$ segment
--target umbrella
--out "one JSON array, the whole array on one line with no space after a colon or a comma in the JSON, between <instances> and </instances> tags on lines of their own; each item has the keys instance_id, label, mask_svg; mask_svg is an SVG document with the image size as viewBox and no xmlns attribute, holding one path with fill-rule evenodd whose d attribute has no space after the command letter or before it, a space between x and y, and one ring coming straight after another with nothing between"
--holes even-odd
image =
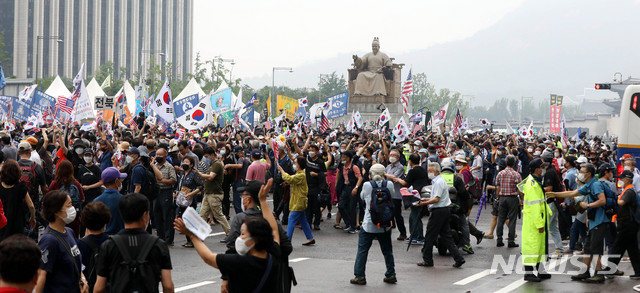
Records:
<instances>
[{"instance_id":1,"label":"umbrella","mask_svg":"<svg viewBox=\"0 0 640 293\"><path fill-rule=\"evenodd\" d=\"M475 225L477 225L477 223L481 214L483 208L483 206L485 210L486 208L486 192L485 192L480 199L478 212L477 215L475 222Z\"/></svg>"}]
</instances>

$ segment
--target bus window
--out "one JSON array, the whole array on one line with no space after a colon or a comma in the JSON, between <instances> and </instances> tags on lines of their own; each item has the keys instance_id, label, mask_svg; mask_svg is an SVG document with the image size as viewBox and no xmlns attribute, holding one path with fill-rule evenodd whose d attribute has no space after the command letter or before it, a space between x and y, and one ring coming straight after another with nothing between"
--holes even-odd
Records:
<instances>
[{"instance_id":1,"label":"bus window","mask_svg":"<svg viewBox=\"0 0 640 293\"><path fill-rule=\"evenodd\" d=\"M640 93L636 93L634 94L633 94L630 100L630 109L636 116L640 117Z\"/></svg>"}]
</instances>

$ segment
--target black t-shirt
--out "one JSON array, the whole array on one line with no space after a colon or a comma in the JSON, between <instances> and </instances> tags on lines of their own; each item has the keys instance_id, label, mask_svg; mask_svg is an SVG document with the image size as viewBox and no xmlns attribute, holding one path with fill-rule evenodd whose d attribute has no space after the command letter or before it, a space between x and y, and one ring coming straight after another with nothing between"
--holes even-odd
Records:
<instances>
[{"instance_id":1,"label":"black t-shirt","mask_svg":"<svg viewBox=\"0 0 640 293\"><path fill-rule=\"evenodd\" d=\"M99 167L95 164L89 167L83 164L78 166L77 171L76 177L79 182L83 185L91 185L97 183L101 178L101 171ZM100 187L95 187L97 188L89 189L84 191L85 199L85 203L91 202L97 197L101 195L102 191Z\"/></svg>"},{"instance_id":2,"label":"black t-shirt","mask_svg":"<svg viewBox=\"0 0 640 293\"><path fill-rule=\"evenodd\" d=\"M617 206L617 218L621 221L631 221L633 220L632 216L635 212L637 205L636 196L636 192L631 188L627 188L621 196L621 200L625 201L625 206Z\"/></svg>"},{"instance_id":3,"label":"black t-shirt","mask_svg":"<svg viewBox=\"0 0 640 293\"><path fill-rule=\"evenodd\" d=\"M543 178L543 187L553 186L552 187L552 191L555 192L559 192L563 191L563 184L556 170L553 166L549 166L551 167L547 168L545 174ZM549 198L546 202L550 203L557 200L554 198Z\"/></svg>"},{"instance_id":4,"label":"black t-shirt","mask_svg":"<svg viewBox=\"0 0 640 293\"><path fill-rule=\"evenodd\" d=\"M258 286L267 268L268 263L268 259L263 259L249 255L242 256L237 254L218 254L216 260L218 266L222 274L228 276L229 284L229 292L253 292ZM270 251L273 251L272 255L272 267L268 278L260 292L276 292L278 277L280 253L280 248L278 244L274 242L273 247Z\"/></svg>"},{"instance_id":5,"label":"black t-shirt","mask_svg":"<svg viewBox=\"0 0 640 293\"><path fill-rule=\"evenodd\" d=\"M28 210L25 200L25 196L27 192L27 188L24 183L21 182L10 188L4 188L0 183L0 201L2 202L5 215L7 219L7 225L0 230L0 241L14 234L22 234L25 226L25 215Z\"/></svg>"},{"instance_id":6,"label":"black t-shirt","mask_svg":"<svg viewBox=\"0 0 640 293\"><path fill-rule=\"evenodd\" d=\"M321 180L325 178L322 173L326 172L326 166L324 160L317 155L314 160L307 159L307 166L305 170L307 178L307 183L310 188L316 189L320 187ZM318 173L318 176L310 176L310 172Z\"/></svg>"},{"instance_id":7,"label":"black t-shirt","mask_svg":"<svg viewBox=\"0 0 640 293\"><path fill-rule=\"evenodd\" d=\"M109 280L111 271L124 260L112 239L107 239L101 246L101 252L98 256L96 263L96 272L98 276L106 277L109 282L118 280ZM161 281L161 270L172 270L171 258L168 247L164 241L159 239L149 253L146 260L153 265L154 277L159 284ZM119 235L136 236L136 247L129 246L129 254L133 257L138 255L147 238L151 236L143 229L124 229L117 234Z\"/></svg>"},{"instance_id":8,"label":"black t-shirt","mask_svg":"<svg viewBox=\"0 0 640 293\"><path fill-rule=\"evenodd\" d=\"M422 166L416 166L411 168L406 177L405 182L407 183L406 187L413 186L413 190L418 190L416 191L421 192L423 187L429 185L428 173Z\"/></svg>"}]
</instances>

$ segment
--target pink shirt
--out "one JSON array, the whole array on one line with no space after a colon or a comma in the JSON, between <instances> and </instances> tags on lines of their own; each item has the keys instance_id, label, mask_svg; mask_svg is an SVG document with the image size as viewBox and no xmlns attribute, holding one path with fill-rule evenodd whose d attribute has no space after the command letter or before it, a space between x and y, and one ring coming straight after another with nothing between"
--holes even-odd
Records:
<instances>
[{"instance_id":1,"label":"pink shirt","mask_svg":"<svg viewBox=\"0 0 640 293\"><path fill-rule=\"evenodd\" d=\"M267 169L271 166L268 163L259 161L255 161L248 167L246 175L246 181L256 180L260 181L264 183L265 181L265 177Z\"/></svg>"}]
</instances>

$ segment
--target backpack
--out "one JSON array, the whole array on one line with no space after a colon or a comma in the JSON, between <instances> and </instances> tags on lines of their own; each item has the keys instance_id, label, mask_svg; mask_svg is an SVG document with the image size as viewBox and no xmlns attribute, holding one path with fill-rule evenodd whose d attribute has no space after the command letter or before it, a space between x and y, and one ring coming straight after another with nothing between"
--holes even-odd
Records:
<instances>
[{"instance_id":1,"label":"backpack","mask_svg":"<svg viewBox=\"0 0 640 293\"><path fill-rule=\"evenodd\" d=\"M19 180L19 182L23 182L26 186L29 194L35 206L38 206L38 202L39 194L36 179L36 173L35 171L36 165L35 161L31 166L19 166L22 171L22 176Z\"/></svg>"},{"instance_id":2,"label":"backpack","mask_svg":"<svg viewBox=\"0 0 640 293\"><path fill-rule=\"evenodd\" d=\"M80 198L80 192L76 185L72 183L73 184L65 185L61 185L60 190L67 191L69 194L73 207L76 209L77 215L80 215L82 206L82 202Z\"/></svg>"},{"instance_id":3,"label":"backpack","mask_svg":"<svg viewBox=\"0 0 640 293\"><path fill-rule=\"evenodd\" d=\"M386 228L392 226L393 212L394 204L392 200L390 190L386 186L387 182L383 181L381 186L377 186L375 181L371 180L370 183L372 187L371 200L370 206L369 210L372 222L377 225L378 228Z\"/></svg>"},{"instance_id":4,"label":"backpack","mask_svg":"<svg viewBox=\"0 0 640 293\"><path fill-rule=\"evenodd\" d=\"M100 247L91 239L86 236L78 240L83 242L94 252L90 257L88 266L86 266L84 272L89 284L95 284L97 277L95 264L97 258L100 252Z\"/></svg>"},{"instance_id":5,"label":"backpack","mask_svg":"<svg viewBox=\"0 0 640 293\"><path fill-rule=\"evenodd\" d=\"M150 234L146 240L137 242L142 244L140 252L136 256L135 260L130 253L128 244L129 242L128 237L135 237L138 241L141 238L137 236L121 235L112 235L110 237L115 244L123 260L117 266L113 267L109 277L108 292L152 292L157 291L158 285L157 278L151 263L147 261L147 257L155 244L159 238Z\"/></svg>"},{"instance_id":6,"label":"backpack","mask_svg":"<svg viewBox=\"0 0 640 293\"><path fill-rule=\"evenodd\" d=\"M617 213L617 195L610 189L609 185L604 182L600 181L604 190L605 197L606 199L606 203L603 207L608 218L611 219L611 217Z\"/></svg>"},{"instance_id":7,"label":"backpack","mask_svg":"<svg viewBox=\"0 0 640 293\"><path fill-rule=\"evenodd\" d=\"M159 186L154 172L148 168L143 166L144 165L140 165L144 170L146 175L146 179L144 183L141 187L140 193L141 193L146 196L149 200L154 200L158 195L160 191L160 186Z\"/></svg>"}]
</instances>

